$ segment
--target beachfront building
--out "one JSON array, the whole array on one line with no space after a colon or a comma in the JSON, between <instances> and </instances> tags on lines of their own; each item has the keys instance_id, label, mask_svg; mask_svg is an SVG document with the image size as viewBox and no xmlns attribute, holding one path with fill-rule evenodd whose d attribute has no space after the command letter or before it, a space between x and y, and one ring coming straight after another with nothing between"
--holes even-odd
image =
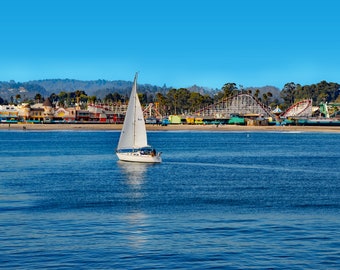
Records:
<instances>
[{"instance_id":1,"label":"beachfront building","mask_svg":"<svg viewBox=\"0 0 340 270\"><path fill-rule=\"evenodd\" d=\"M28 103L23 103L19 105L0 105L0 122L8 122L10 121L15 122L22 121L20 122L43 123L61 123L65 122L69 123L74 122L87 122L110 123L122 123L124 120L125 114L113 110L109 106L99 105L89 105L87 110L82 109L78 106L66 108L55 106L53 106L50 100L46 99L43 103L37 103L32 105Z\"/></svg>"},{"instance_id":2,"label":"beachfront building","mask_svg":"<svg viewBox=\"0 0 340 270\"><path fill-rule=\"evenodd\" d=\"M44 110L43 115L43 121L45 122L49 122L53 119L54 113L54 109L50 100L50 99L47 98L44 102L42 107L43 107Z\"/></svg>"},{"instance_id":3,"label":"beachfront building","mask_svg":"<svg viewBox=\"0 0 340 270\"><path fill-rule=\"evenodd\" d=\"M177 115L170 115L168 118L170 123L173 124L181 124L182 122L181 116Z\"/></svg>"},{"instance_id":4,"label":"beachfront building","mask_svg":"<svg viewBox=\"0 0 340 270\"><path fill-rule=\"evenodd\" d=\"M90 121L90 112L87 110L77 110L76 113L76 121L86 122Z\"/></svg>"},{"instance_id":5,"label":"beachfront building","mask_svg":"<svg viewBox=\"0 0 340 270\"><path fill-rule=\"evenodd\" d=\"M45 102L43 103L39 103L32 105L31 105L27 103L21 103L23 104L17 106L18 113L18 117L20 121L29 122L34 122L39 123L37 122L42 122L46 119L49 119L54 115L52 114L53 110L51 103Z\"/></svg>"},{"instance_id":6,"label":"beachfront building","mask_svg":"<svg viewBox=\"0 0 340 270\"><path fill-rule=\"evenodd\" d=\"M42 103L38 103L31 106L30 105L29 115L28 119L25 120L31 122L36 122L36 123L40 122L44 122L43 121L45 117L44 112L45 114L45 110Z\"/></svg>"},{"instance_id":7,"label":"beachfront building","mask_svg":"<svg viewBox=\"0 0 340 270\"><path fill-rule=\"evenodd\" d=\"M60 122L72 122L76 120L76 109L72 107L73 108L64 108L60 107L55 109L53 117L53 121Z\"/></svg>"},{"instance_id":8,"label":"beachfront building","mask_svg":"<svg viewBox=\"0 0 340 270\"><path fill-rule=\"evenodd\" d=\"M27 103L22 103L22 104L17 106L18 112L18 114L20 121L27 121L25 120L29 119L30 115L30 111L31 109L29 104Z\"/></svg>"},{"instance_id":9,"label":"beachfront building","mask_svg":"<svg viewBox=\"0 0 340 270\"><path fill-rule=\"evenodd\" d=\"M88 110L90 114L90 117L91 121L94 121L102 123L106 123L107 121L107 116L104 109L97 106L90 105L89 107L88 105Z\"/></svg>"},{"instance_id":10,"label":"beachfront building","mask_svg":"<svg viewBox=\"0 0 340 270\"><path fill-rule=\"evenodd\" d=\"M18 115L19 113L17 107L13 105L0 105L0 122L17 122L18 120Z\"/></svg>"},{"instance_id":11,"label":"beachfront building","mask_svg":"<svg viewBox=\"0 0 340 270\"><path fill-rule=\"evenodd\" d=\"M89 119L89 115L88 111L77 111L75 107L66 108L58 107L53 106L49 99L45 99L44 103L37 103L33 105L27 104L29 103L24 103L18 106L19 118L24 122L44 123L61 122L72 122L78 119L88 121Z\"/></svg>"},{"instance_id":12,"label":"beachfront building","mask_svg":"<svg viewBox=\"0 0 340 270\"><path fill-rule=\"evenodd\" d=\"M112 110L112 106L98 105L88 105L88 110L90 114L90 120L93 121L103 123L122 123L124 120L124 115L115 111Z\"/></svg>"}]
</instances>

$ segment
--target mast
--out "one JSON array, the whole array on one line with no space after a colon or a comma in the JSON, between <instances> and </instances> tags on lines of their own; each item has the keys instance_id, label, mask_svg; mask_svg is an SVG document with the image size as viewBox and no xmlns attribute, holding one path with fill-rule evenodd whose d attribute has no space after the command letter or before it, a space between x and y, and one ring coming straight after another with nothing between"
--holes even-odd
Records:
<instances>
[{"instance_id":1,"label":"mast","mask_svg":"<svg viewBox=\"0 0 340 270\"><path fill-rule=\"evenodd\" d=\"M137 92L137 84L138 72L136 72L134 80L133 90L134 92L133 99L134 97L134 114L133 129L133 133L134 139L133 137L134 145L136 144L136 121L138 120L136 120L138 116L137 115L137 97L138 99Z\"/></svg>"},{"instance_id":2,"label":"mast","mask_svg":"<svg viewBox=\"0 0 340 270\"><path fill-rule=\"evenodd\" d=\"M136 73L132 89L126 114L124 121L123 126L118 145L118 149L128 149L139 148L147 146L147 140L146 129L144 120L143 113L140 102L138 98L137 91L137 73Z\"/></svg>"}]
</instances>

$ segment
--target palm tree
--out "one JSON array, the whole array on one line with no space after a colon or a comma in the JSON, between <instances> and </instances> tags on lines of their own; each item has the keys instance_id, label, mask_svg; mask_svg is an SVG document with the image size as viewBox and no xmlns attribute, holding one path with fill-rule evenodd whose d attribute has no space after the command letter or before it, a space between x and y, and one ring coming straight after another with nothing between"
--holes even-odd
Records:
<instances>
[{"instance_id":1,"label":"palm tree","mask_svg":"<svg viewBox=\"0 0 340 270\"><path fill-rule=\"evenodd\" d=\"M40 102L42 98L41 94L39 93L36 94L34 100L35 98L36 103L40 103Z\"/></svg>"},{"instance_id":2,"label":"palm tree","mask_svg":"<svg viewBox=\"0 0 340 270\"><path fill-rule=\"evenodd\" d=\"M267 107L269 105L270 101L270 100L273 96L274 95L270 92L267 92Z\"/></svg>"},{"instance_id":3,"label":"palm tree","mask_svg":"<svg viewBox=\"0 0 340 270\"><path fill-rule=\"evenodd\" d=\"M266 93L264 93L262 94L263 100L263 102L266 106L267 104L268 97Z\"/></svg>"},{"instance_id":4,"label":"palm tree","mask_svg":"<svg viewBox=\"0 0 340 270\"><path fill-rule=\"evenodd\" d=\"M222 89L224 93L223 97L228 97L233 96L238 89L235 83L226 83L222 88Z\"/></svg>"},{"instance_id":5,"label":"palm tree","mask_svg":"<svg viewBox=\"0 0 340 270\"><path fill-rule=\"evenodd\" d=\"M258 89L257 88L254 95L258 100L259 93L260 95L260 90Z\"/></svg>"},{"instance_id":6,"label":"palm tree","mask_svg":"<svg viewBox=\"0 0 340 270\"><path fill-rule=\"evenodd\" d=\"M16 98L16 102L17 104L20 98L21 100L21 95L19 94L18 94L14 97Z\"/></svg>"},{"instance_id":7,"label":"palm tree","mask_svg":"<svg viewBox=\"0 0 340 270\"><path fill-rule=\"evenodd\" d=\"M89 98L88 96L88 101L89 103L93 103L94 104L96 102L97 98L96 96L90 96Z\"/></svg>"}]
</instances>

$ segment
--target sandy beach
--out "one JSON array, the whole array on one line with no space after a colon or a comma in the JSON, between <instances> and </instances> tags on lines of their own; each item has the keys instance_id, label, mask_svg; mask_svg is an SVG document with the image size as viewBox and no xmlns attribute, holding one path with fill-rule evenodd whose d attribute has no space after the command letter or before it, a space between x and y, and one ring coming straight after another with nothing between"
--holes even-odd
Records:
<instances>
[{"instance_id":1,"label":"sandy beach","mask_svg":"<svg viewBox=\"0 0 340 270\"><path fill-rule=\"evenodd\" d=\"M152 131L217 131L227 131L250 132L258 131L283 132L325 132L340 133L340 127L324 126L250 126L228 125L221 125L217 127L216 125L170 125L166 126L152 125L147 125L147 130ZM2 123L0 126L0 130L70 130L121 130L122 126L121 124L9 124L11 125Z\"/></svg>"}]
</instances>

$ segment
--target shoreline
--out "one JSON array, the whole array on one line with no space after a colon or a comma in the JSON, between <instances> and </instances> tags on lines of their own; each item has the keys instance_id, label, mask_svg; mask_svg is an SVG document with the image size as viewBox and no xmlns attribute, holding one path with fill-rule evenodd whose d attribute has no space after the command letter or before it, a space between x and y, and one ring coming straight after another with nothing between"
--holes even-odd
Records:
<instances>
[{"instance_id":1,"label":"shoreline","mask_svg":"<svg viewBox=\"0 0 340 270\"><path fill-rule=\"evenodd\" d=\"M219 125L218 127L215 125L170 125L166 126L152 125L146 125L147 131L212 131L216 132L221 131L229 131L248 132L259 131L263 132L267 131L276 132L321 132L340 133L340 126L251 126L229 125ZM107 131L114 130L120 131L122 128L122 124L18 124L10 123L12 124L2 123L0 126L0 130L26 130L30 131L49 130L71 130L75 131L98 130L98 131L103 130Z\"/></svg>"}]
</instances>

